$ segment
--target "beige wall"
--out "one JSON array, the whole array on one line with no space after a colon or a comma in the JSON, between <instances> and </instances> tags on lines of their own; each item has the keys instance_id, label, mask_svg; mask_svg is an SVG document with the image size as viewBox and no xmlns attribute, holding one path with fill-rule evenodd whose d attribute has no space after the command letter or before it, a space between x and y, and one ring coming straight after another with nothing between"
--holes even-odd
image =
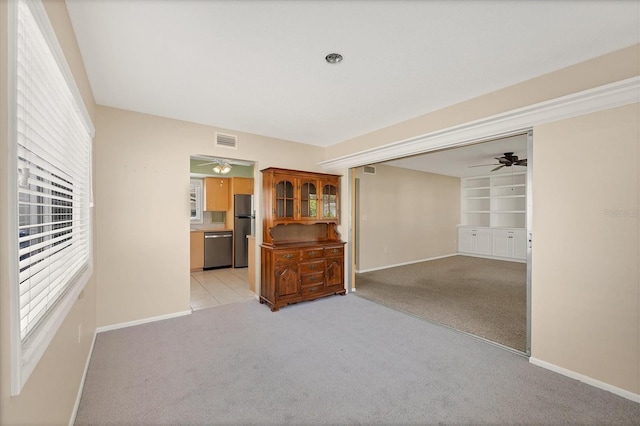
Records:
<instances>
[{"instance_id":1,"label":"beige wall","mask_svg":"<svg viewBox=\"0 0 640 426\"><path fill-rule=\"evenodd\" d=\"M638 264L638 169L639 159L638 106L636 105L534 127L533 194L534 236L532 290L532 356L559 369L585 376L635 395L640 394L640 321L638 315L640 307ZM640 43L628 48L525 82L331 146L325 152L327 160L360 152L499 113L640 75ZM604 217L607 209L631 212L628 217ZM574 162L562 162L558 152L577 158Z\"/></svg>"},{"instance_id":2,"label":"beige wall","mask_svg":"<svg viewBox=\"0 0 640 426\"><path fill-rule=\"evenodd\" d=\"M98 277L98 326L106 326L181 312L189 309L189 207L188 202L190 156L198 154L257 161L256 170L272 166L304 170L319 171L317 163L323 152L321 148L239 132L100 106L96 109L97 123L95 175L97 224L97 262L100 273ZM238 135L238 149L215 148L215 130ZM256 218L256 233L260 235L260 218ZM260 185L261 176L258 171L256 184ZM259 190L255 202L259 203Z\"/></svg>"},{"instance_id":3,"label":"beige wall","mask_svg":"<svg viewBox=\"0 0 640 426\"><path fill-rule=\"evenodd\" d=\"M67 424L71 417L96 325L96 281L93 277L86 287L82 296L73 307L19 396L10 397L9 290L8 279L9 269L7 240L10 233L5 219L9 201L6 193L8 174L7 160L8 154L7 123L8 116L7 91L7 12L7 2L0 1L0 77L0 128L4 130L0 134L0 205L2 209L0 225L0 281L0 382L0 424ZM95 105L64 2L60 0L46 2L46 9L89 112L93 117ZM80 343L78 337L80 323L83 331Z\"/></svg>"},{"instance_id":4,"label":"beige wall","mask_svg":"<svg viewBox=\"0 0 640 426\"><path fill-rule=\"evenodd\" d=\"M457 253L457 229L460 213L460 179L446 176L383 165L376 165L376 174L363 174L361 168L356 169L356 176L359 180L359 241L356 248L359 252L359 260L358 271L364 271L453 254Z\"/></svg>"},{"instance_id":5,"label":"beige wall","mask_svg":"<svg viewBox=\"0 0 640 426\"><path fill-rule=\"evenodd\" d=\"M189 155L213 155L258 161L257 169L272 166L319 171L318 161L349 154L551 98L640 74L638 63L638 45L587 62L324 149L222 129L239 135L239 150L233 151L213 147L215 128L103 107L95 107L63 1L47 1L48 11L97 130L95 145L95 275L63 324L20 396L9 398L9 325L7 245L0 245L0 423L68 423L96 324L103 326L188 310L189 291L188 228ZM533 355L540 359L633 392L640 393L639 304L637 263L638 253L638 218L604 216L603 211L638 209L638 118L637 105L535 128L534 217L535 235L533 289ZM7 32L7 3L0 0L0 128L7 129ZM0 206L7 212L7 133L0 132ZM580 164L558 164L554 155L558 146L595 167L583 170ZM0 241L6 242L9 234L6 221L0 221ZM621 148L620 161L615 161L607 147ZM80 323L85 331L80 344L77 340ZM347 207L347 191L343 191L343 207ZM343 229L348 215L343 208Z\"/></svg>"},{"instance_id":6,"label":"beige wall","mask_svg":"<svg viewBox=\"0 0 640 426\"><path fill-rule=\"evenodd\" d=\"M540 126L534 129L533 230L532 356L639 394L640 390L640 341L639 208L640 181L639 167L640 159L639 104L628 106Z\"/></svg>"}]
</instances>

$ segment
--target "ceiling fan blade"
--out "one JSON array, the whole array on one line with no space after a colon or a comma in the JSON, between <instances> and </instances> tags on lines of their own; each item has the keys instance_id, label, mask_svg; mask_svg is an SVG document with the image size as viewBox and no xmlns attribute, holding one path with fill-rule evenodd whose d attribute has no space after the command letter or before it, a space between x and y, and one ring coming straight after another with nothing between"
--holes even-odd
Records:
<instances>
[{"instance_id":1,"label":"ceiling fan blade","mask_svg":"<svg viewBox=\"0 0 640 426\"><path fill-rule=\"evenodd\" d=\"M476 165L468 166L468 168L477 167L494 166L498 164L485 164L483 165Z\"/></svg>"},{"instance_id":2,"label":"ceiling fan blade","mask_svg":"<svg viewBox=\"0 0 640 426\"><path fill-rule=\"evenodd\" d=\"M523 166L527 166L527 159L521 159L523 160L519 160L514 164L516 165Z\"/></svg>"},{"instance_id":3,"label":"ceiling fan blade","mask_svg":"<svg viewBox=\"0 0 640 426\"><path fill-rule=\"evenodd\" d=\"M505 167L505 165L501 165L491 170L491 172L496 171L504 167Z\"/></svg>"},{"instance_id":4,"label":"ceiling fan blade","mask_svg":"<svg viewBox=\"0 0 640 426\"><path fill-rule=\"evenodd\" d=\"M215 164L218 164L218 162L216 161L212 162L211 162L200 164L196 165L198 166L203 166Z\"/></svg>"}]
</instances>

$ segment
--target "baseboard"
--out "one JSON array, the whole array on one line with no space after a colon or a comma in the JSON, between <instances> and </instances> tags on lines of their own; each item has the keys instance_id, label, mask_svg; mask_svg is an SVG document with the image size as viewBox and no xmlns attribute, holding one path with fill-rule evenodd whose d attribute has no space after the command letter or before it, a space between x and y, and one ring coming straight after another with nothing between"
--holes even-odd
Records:
<instances>
[{"instance_id":1,"label":"baseboard","mask_svg":"<svg viewBox=\"0 0 640 426\"><path fill-rule=\"evenodd\" d=\"M519 259L511 258L486 255L472 253L458 252L457 255L472 257L482 258L492 260L508 261L512 262L521 263L527 263L527 259Z\"/></svg>"},{"instance_id":2,"label":"baseboard","mask_svg":"<svg viewBox=\"0 0 640 426\"><path fill-rule=\"evenodd\" d=\"M451 254L418 260L389 265L362 270L356 269L355 273L361 273L370 272L374 271L387 269L395 267L403 266L418 263L450 257L458 255L460 253L455 253Z\"/></svg>"},{"instance_id":3,"label":"baseboard","mask_svg":"<svg viewBox=\"0 0 640 426\"><path fill-rule=\"evenodd\" d=\"M100 333L113 330L130 327L153 322L179 317L192 314L192 310L185 310L187 311L182 311L164 315L153 317L127 322L104 326L96 328L96 333Z\"/></svg>"},{"instance_id":4,"label":"baseboard","mask_svg":"<svg viewBox=\"0 0 640 426\"><path fill-rule=\"evenodd\" d=\"M535 365L555 372L568 377L585 383L595 387L612 393L635 402L640 403L640 395L617 387L590 377L544 361L530 356L529 362Z\"/></svg>"},{"instance_id":5,"label":"baseboard","mask_svg":"<svg viewBox=\"0 0 640 426\"><path fill-rule=\"evenodd\" d=\"M97 332L94 332L90 348L85 364L84 372L83 373L79 387L75 403L73 409L69 424L69 426L73 426L75 422L81 399L84 387L85 381L88 371L93 352L97 334Z\"/></svg>"}]
</instances>

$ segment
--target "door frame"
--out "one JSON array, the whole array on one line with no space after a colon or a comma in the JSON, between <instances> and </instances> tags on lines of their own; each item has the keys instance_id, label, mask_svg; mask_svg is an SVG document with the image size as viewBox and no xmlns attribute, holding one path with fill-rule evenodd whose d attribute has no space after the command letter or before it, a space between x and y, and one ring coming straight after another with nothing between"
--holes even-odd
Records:
<instances>
[{"instance_id":1,"label":"door frame","mask_svg":"<svg viewBox=\"0 0 640 426\"><path fill-rule=\"evenodd\" d=\"M532 298L532 242L533 231L532 227L533 219L532 211L533 207L532 189L533 185L533 128L528 128L506 134L497 135L493 137L485 137L475 140L463 140L449 144L446 149L457 148L462 148L469 145L490 141L510 136L527 134L527 161L526 184L526 209L525 230L527 238L526 279L526 347L524 354L531 357L531 331L532 325L531 316L532 310L531 306ZM350 280L348 292L354 292L358 289L355 282L356 268L356 258L359 258L358 249L358 209L359 195L358 180L356 176L356 167L352 167L348 169L351 211L349 223L349 236L351 244L351 248L348 262L350 270ZM431 150L437 152L438 148Z\"/></svg>"}]
</instances>

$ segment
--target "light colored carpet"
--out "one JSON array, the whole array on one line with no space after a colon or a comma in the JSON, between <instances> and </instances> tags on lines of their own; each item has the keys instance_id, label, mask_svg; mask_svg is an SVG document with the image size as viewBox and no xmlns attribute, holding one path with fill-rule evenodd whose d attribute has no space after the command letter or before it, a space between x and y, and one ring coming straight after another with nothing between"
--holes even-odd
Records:
<instances>
[{"instance_id":1,"label":"light colored carpet","mask_svg":"<svg viewBox=\"0 0 640 426\"><path fill-rule=\"evenodd\" d=\"M454 256L440 259L364 273L356 275L356 294L372 301L491 340L522 352L526 352L526 264L465 256Z\"/></svg>"},{"instance_id":2,"label":"light colored carpet","mask_svg":"<svg viewBox=\"0 0 640 426\"><path fill-rule=\"evenodd\" d=\"M423 320L351 295L330 297L289 306L275 313L255 301L220 306L195 312L188 316L102 333L97 336L76 421L77 425L283 424L510 424L632 424L640 418L640 405L530 364L525 357Z\"/></svg>"}]
</instances>

